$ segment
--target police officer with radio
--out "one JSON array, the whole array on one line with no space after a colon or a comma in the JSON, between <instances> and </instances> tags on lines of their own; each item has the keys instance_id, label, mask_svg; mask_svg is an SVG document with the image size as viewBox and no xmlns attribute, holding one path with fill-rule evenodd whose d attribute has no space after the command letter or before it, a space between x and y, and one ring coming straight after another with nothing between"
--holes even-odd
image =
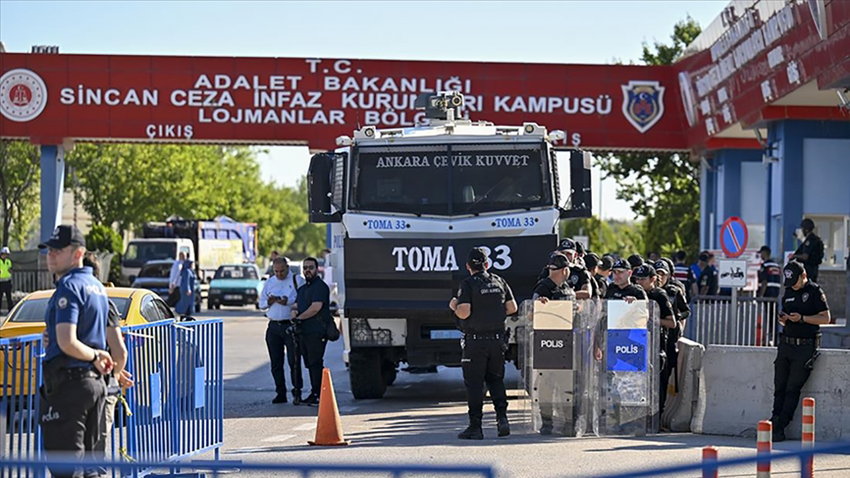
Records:
<instances>
[{"instance_id":1,"label":"police officer with radio","mask_svg":"<svg viewBox=\"0 0 850 478\"><path fill-rule=\"evenodd\" d=\"M78 459L91 458L101 437L104 420L106 386L103 376L112 372L114 361L106 350L109 303L104 287L94 276L90 267L84 267L85 239L75 226L61 225L55 229L50 239L38 247L48 249L47 260L49 271L59 278L53 295L49 302L45 318L48 343L43 362L43 382L39 416L43 434L43 443L49 457L63 452L71 454ZM82 476L81 470L51 469L52 475L60 477Z\"/></svg>"},{"instance_id":2,"label":"police officer with radio","mask_svg":"<svg viewBox=\"0 0 850 478\"><path fill-rule=\"evenodd\" d=\"M802 388L808 379L819 355L818 349L821 336L818 326L830 323L831 317L826 297L820 286L808 279L804 265L796 261L791 261L783 269L785 290L778 319L783 328L779 341L777 358L775 362L774 391L774 400L771 420L773 424L773 442L785 441L784 430L791 421L798 404Z\"/></svg>"},{"instance_id":3,"label":"police officer with radio","mask_svg":"<svg viewBox=\"0 0 850 478\"><path fill-rule=\"evenodd\" d=\"M824 243L814 232L815 226L813 221L809 218L805 218L800 222L801 236L801 244L795 252L794 258L804 265L809 281L817 281L819 272L819 267L824 257Z\"/></svg>"},{"instance_id":4,"label":"police officer with radio","mask_svg":"<svg viewBox=\"0 0 850 478\"><path fill-rule=\"evenodd\" d=\"M462 354L462 369L468 397L469 426L457 436L461 439L483 439L482 421L485 382L490 392L497 417L498 436L502 437L510 434L507 412L508 403L504 381L504 355L507 348L504 323L507 315L516 314L517 306L510 287L504 279L487 271L487 254L483 248L473 248L468 255L466 267L470 275L462 281L457 296L450 301L449 307L463 323Z\"/></svg>"}]
</instances>

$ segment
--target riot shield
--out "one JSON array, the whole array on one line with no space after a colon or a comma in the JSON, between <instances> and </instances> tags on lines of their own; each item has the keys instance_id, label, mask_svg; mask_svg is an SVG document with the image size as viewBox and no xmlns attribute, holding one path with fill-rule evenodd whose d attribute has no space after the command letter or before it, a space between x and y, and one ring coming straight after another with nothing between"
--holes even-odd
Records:
<instances>
[{"instance_id":1,"label":"riot shield","mask_svg":"<svg viewBox=\"0 0 850 478\"><path fill-rule=\"evenodd\" d=\"M641 436L657 432L659 424L658 410L659 378L662 362L658 314L654 302L636 301L630 304L621 300L607 300L602 303L603 325L605 329L603 349L604 376L600 392L604 408L599 415L597 426L602 435L611 436L620 435Z\"/></svg>"},{"instance_id":2,"label":"riot shield","mask_svg":"<svg viewBox=\"0 0 850 478\"><path fill-rule=\"evenodd\" d=\"M575 337L573 329L578 305L572 301L550 301L544 304L538 300L533 307L530 349L530 375L532 414L532 428L543 434L555 434L567 436L575 436L575 402L574 391L576 374L574 368Z\"/></svg>"}]
</instances>

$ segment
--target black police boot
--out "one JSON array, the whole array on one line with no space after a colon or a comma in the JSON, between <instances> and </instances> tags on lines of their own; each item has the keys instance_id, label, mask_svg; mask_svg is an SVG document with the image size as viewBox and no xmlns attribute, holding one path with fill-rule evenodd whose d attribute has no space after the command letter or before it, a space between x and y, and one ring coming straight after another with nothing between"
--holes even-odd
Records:
<instances>
[{"instance_id":1,"label":"black police boot","mask_svg":"<svg viewBox=\"0 0 850 478\"><path fill-rule=\"evenodd\" d=\"M774 424L772 432L772 442L777 443L782 442L786 440L785 432L784 431L785 427L780 424Z\"/></svg>"},{"instance_id":2,"label":"black police boot","mask_svg":"<svg viewBox=\"0 0 850 478\"><path fill-rule=\"evenodd\" d=\"M319 396L315 395L316 394L311 393L302 403L309 406L318 406L320 399L319 401Z\"/></svg>"},{"instance_id":3,"label":"black police boot","mask_svg":"<svg viewBox=\"0 0 850 478\"><path fill-rule=\"evenodd\" d=\"M505 437L510 435L510 428L507 416L506 415L502 415L497 418L497 428L499 437Z\"/></svg>"},{"instance_id":4,"label":"black police boot","mask_svg":"<svg viewBox=\"0 0 850 478\"><path fill-rule=\"evenodd\" d=\"M483 431L480 424L476 425L470 424L466 429L457 435L459 439L472 440L483 440L484 436Z\"/></svg>"},{"instance_id":5,"label":"black police boot","mask_svg":"<svg viewBox=\"0 0 850 478\"><path fill-rule=\"evenodd\" d=\"M542 435L551 435L553 432L553 424L551 419L543 419L541 429L540 427L539 433Z\"/></svg>"},{"instance_id":6,"label":"black police boot","mask_svg":"<svg viewBox=\"0 0 850 478\"><path fill-rule=\"evenodd\" d=\"M281 393L283 394L277 394L275 398L272 401L273 404L276 404L287 403L287 398L285 393Z\"/></svg>"},{"instance_id":7,"label":"black police boot","mask_svg":"<svg viewBox=\"0 0 850 478\"><path fill-rule=\"evenodd\" d=\"M302 404L302 398L301 391L299 390L293 390L292 395L293 393L293 405L297 406Z\"/></svg>"}]
</instances>

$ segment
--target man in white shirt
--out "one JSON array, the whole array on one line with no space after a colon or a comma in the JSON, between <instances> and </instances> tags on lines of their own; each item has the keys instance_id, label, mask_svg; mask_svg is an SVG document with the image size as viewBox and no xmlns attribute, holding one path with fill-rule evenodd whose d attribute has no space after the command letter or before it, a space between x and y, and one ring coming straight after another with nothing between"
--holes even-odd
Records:
<instances>
[{"instance_id":1,"label":"man in white shirt","mask_svg":"<svg viewBox=\"0 0 850 478\"><path fill-rule=\"evenodd\" d=\"M186 261L186 254L183 252L179 252L179 259L172 264L169 276L169 296L167 302L170 307L175 307L180 297L180 281L183 263Z\"/></svg>"},{"instance_id":2,"label":"man in white shirt","mask_svg":"<svg viewBox=\"0 0 850 478\"><path fill-rule=\"evenodd\" d=\"M291 379L293 383L293 405L299 405L302 399L301 392L303 384L300 359L296 349L295 336L287 331L291 325L291 311L296 305L297 289L305 284L305 279L290 272L287 258L281 257L274 260L272 267L274 275L265 282L259 301L260 308L266 310L266 316L270 319L266 333L266 339L271 365L271 371L275 382L276 396L271 403L286 403L287 399L284 360L289 364Z\"/></svg>"}]
</instances>

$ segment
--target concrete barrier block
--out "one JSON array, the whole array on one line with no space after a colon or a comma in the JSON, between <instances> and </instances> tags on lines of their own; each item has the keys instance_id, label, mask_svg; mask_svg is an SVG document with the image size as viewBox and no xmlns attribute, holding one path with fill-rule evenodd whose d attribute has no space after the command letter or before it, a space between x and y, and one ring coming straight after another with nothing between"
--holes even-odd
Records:
<instances>
[{"instance_id":1,"label":"concrete barrier block","mask_svg":"<svg viewBox=\"0 0 850 478\"><path fill-rule=\"evenodd\" d=\"M700 400L705 394L702 364L705 351L705 346L688 339L683 338L678 340L678 348L679 352L676 372L678 379L678 394L668 397L662 417L662 425L671 431L678 432L687 432L694 431L694 425L700 426L704 412L704 399Z\"/></svg>"},{"instance_id":2,"label":"concrete barrier block","mask_svg":"<svg viewBox=\"0 0 850 478\"><path fill-rule=\"evenodd\" d=\"M749 347L708 345L703 363L705 381L705 414L699 427L702 433L708 434L755 437L758 421L770 419L773 401L774 362L777 351L774 347ZM850 350L821 349L821 354L809 379L803 389L802 397L813 397L816 401L816 437L818 441L832 441L850 438L850 414L844 413L850 403ZM802 427L801 422L802 406L800 402L791 424L786 429L786 436L790 439L800 439Z\"/></svg>"}]
</instances>

